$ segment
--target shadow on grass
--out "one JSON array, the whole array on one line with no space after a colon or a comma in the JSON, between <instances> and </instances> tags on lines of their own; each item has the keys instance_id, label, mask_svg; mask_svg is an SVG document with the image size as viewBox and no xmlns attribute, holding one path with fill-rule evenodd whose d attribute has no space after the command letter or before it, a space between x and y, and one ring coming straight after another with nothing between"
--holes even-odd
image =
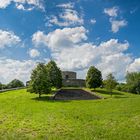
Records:
<instances>
[{"instance_id":1,"label":"shadow on grass","mask_svg":"<svg viewBox=\"0 0 140 140\"><path fill-rule=\"evenodd\" d=\"M110 95L111 94L107 91L105 90L101 90L98 89L94 90L90 90L93 92L98 92L102 94ZM113 90L112 95L123 95L125 94L115 91L114 92Z\"/></svg>"},{"instance_id":2,"label":"shadow on grass","mask_svg":"<svg viewBox=\"0 0 140 140\"><path fill-rule=\"evenodd\" d=\"M37 101L51 102L53 103L58 102L64 102L62 103L70 102L70 100L56 100L52 97L54 96L42 96L41 98L37 97L33 98L30 99Z\"/></svg>"},{"instance_id":3,"label":"shadow on grass","mask_svg":"<svg viewBox=\"0 0 140 140\"><path fill-rule=\"evenodd\" d=\"M113 96L113 98L119 99L120 98L130 98L126 96Z\"/></svg>"}]
</instances>

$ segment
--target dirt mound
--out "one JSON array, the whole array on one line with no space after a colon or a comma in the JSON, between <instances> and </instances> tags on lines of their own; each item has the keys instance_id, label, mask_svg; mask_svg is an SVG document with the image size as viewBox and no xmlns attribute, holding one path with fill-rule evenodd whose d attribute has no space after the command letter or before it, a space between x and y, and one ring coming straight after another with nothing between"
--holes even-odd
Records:
<instances>
[{"instance_id":1,"label":"dirt mound","mask_svg":"<svg viewBox=\"0 0 140 140\"><path fill-rule=\"evenodd\" d=\"M60 90L55 94L54 99L57 100L77 100L75 99L79 100L83 100L94 99L101 99L97 96L92 94L91 93L81 89L62 89Z\"/></svg>"}]
</instances>

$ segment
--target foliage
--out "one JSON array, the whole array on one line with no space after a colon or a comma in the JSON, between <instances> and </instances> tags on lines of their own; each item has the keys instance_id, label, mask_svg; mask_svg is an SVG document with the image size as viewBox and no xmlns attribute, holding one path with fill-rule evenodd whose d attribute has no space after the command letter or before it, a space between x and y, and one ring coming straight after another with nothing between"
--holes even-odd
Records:
<instances>
[{"instance_id":1,"label":"foliage","mask_svg":"<svg viewBox=\"0 0 140 140\"><path fill-rule=\"evenodd\" d=\"M2 86L3 86L1 82L0 83L0 90L2 90Z\"/></svg>"},{"instance_id":2,"label":"foliage","mask_svg":"<svg viewBox=\"0 0 140 140\"><path fill-rule=\"evenodd\" d=\"M4 84L2 84L2 89L8 89L8 85Z\"/></svg>"},{"instance_id":3,"label":"foliage","mask_svg":"<svg viewBox=\"0 0 140 140\"><path fill-rule=\"evenodd\" d=\"M24 83L21 81L17 79L15 79L11 81L7 86L7 88L11 88L24 87Z\"/></svg>"},{"instance_id":4,"label":"foliage","mask_svg":"<svg viewBox=\"0 0 140 140\"><path fill-rule=\"evenodd\" d=\"M107 79L105 81L105 87L110 93L112 97L112 90L116 87L117 83L117 82L114 76L110 73L110 74L107 75Z\"/></svg>"},{"instance_id":5,"label":"foliage","mask_svg":"<svg viewBox=\"0 0 140 140\"><path fill-rule=\"evenodd\" d=\"M126 82L128 87L128 91L133 93L140 94L140 72L133 72L131 73L127 73L126 78Z\"/></svg>"},{"instance_id":6,"label":"foliage","mask_svg":"<svg viewBox=\"0 0 140 140\"><path fill-rule=\"evenodd\" d=\"M102 75L100 71L96 68L93 66L91 66L88 71L87 73L86 80L86 87L89 88L94 88L94 89L101 86L102 84Z\"/></svg>"},{"instance_id":7,"label":"foliage","mask_svg":"<svg viewBox=\"0 0 140 140\"><path fill-rule=\"evenodd\" d=\"M6 92L0 95L0 140L46 140L44 139L52 140L77 140L136 140L140 140L140 126L139 128L140 120L140 96L138 95L126 93L126 95L115 95L113 91L113 98L105 100L93 100L61 101L57 101L47 100L48 96L44 96L40 99L36 98L36 94L27 94L26 89ZM107 93L108 97L110 97Z\"/></svg>"},{"instance_id":8,"label":"foliage","mask_svg":"<svg viewBox=\"0 0 140 140\"><path fill-rule=\"evenodd\" d=\"M52 87L61 88L62 86L62 76L61 71L57 66L55 62L56 61L51 60L46 66L48 73L51 84Z\"/></svg>"},{"instance_id":9,"label":"foliage","mask_svg":"<svg viewBox=\"0 0 140 140\"><path fill-rule=\"evenodd\" d=\"M127 84L124 83L120 83L116 85L115 89L119 91L129 92L128 91L128 89Z\"/></svg>"},{"instance_id":10,"label":"foliage","mask_svg":"<svg viewBox=\"0 0 140 140\"><path fill-rule=\"evenodd\" d=\"M46 67L43 63L39 63L36 68L32 71L31 78L29 85L28 91L31 91L29 92L39 94L39 97L41 97L41 94L49 94L51 90L50 80L49 77Z\"/></svg>"}]
</instances>

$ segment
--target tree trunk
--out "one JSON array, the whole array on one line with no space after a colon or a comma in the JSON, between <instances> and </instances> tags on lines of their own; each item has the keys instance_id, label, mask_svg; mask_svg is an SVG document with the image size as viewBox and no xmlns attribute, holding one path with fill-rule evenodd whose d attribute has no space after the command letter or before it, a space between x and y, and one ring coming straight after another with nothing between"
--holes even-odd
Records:
<instances>
[{"instance_id":1,"label":"tree trunk","mask_svg":"<svg viewBox=\"0 0 140 140\"><path fill-rule=\"evenodd\" d=\"M112 96L112 90L111 92L111 98Z\"/></svg>"},{"instance_id":2,"label":"tree trunk","mask_svg":"<svg viewBox=\"0 0 140 140\"><path fill-rule=\"evenodd\" d=\"M39 93L39 98L41 98L41 93Z\"/></svg>"}]
</instances>

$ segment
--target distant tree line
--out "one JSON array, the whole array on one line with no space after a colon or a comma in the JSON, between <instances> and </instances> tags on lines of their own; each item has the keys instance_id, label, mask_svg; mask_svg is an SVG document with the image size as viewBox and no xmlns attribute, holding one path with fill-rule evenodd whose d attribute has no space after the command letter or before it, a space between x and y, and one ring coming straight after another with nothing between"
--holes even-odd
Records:
<instances>
[{"instance_id":1,"label":"distant tree line","mask_svg":"<svg viewBox=\"0 0 140 140\"><path fill-rule=\"evenodd\" d=\"M27 89L29 92L39 94L39 96L40 98L42 94L47 94L51 93L54 88L58 89L62 87L62 74L60 69L55 62L56 61L51 60L48 64L40 63L36 66L36 68L32 71L28 87L28 89ZM112 90L115 89L120 91L129 92L137 94L140 94L140 72L137 72L127 73L126 78L126 83L118 83L112 73L109 73L106 78L107 79L103 80L101 71L96 68L97 67L91 66L88 70L86 77L86 87L90 89L95 89L100 87L102 88L106 88L112 96ZM16 88L20 87L24 87L24 83L16 78L9 83L5 85L0 82L0 90L5 89Z\"/></svg>"},{"instance_id":2,"label":"distant tree line","mask_svg":"<svg viewBox=\"0 0 140 140\"><path fill-rule=\"evenodd\" d=\"M140 94L140 72L135 72L127 73L125 79L126 77L126 81L125 83L121 83L117 82L117 81L113 75L114 74L110 73L107 75L105 80L102 79L102 75L101 71L99 71L96 67L92 66L91 66L88 71L87 73L86 80L86 86L87 88L91 88L96 89L94 88L102 87L107 89L111 95L112 97L112 90L115 89L121 91L133 93L138 94Z\"/></svg>"},{"instance_id":3,"label":"distant tree line","mask_svg":"<svg viewBox=\"0 0 140 140\"><path fill-rule=\"evenodd\" d=\"M92 87L94 90L99 87L103 87L107 89L111 95L112 97L112 90L115 89L121 91L133 93L138 94L140 94L140 72L137 72L127 73L126 78L126 82L124 83L118 83L112 73L108 74L105 80L102 79L102 74L100 70L93 66L91 66L88 71L87 73L86 80L86 87L91 89ZM32 71L31 78L28 89L29 92L39 94L39 98L42 94L46 94L51 93L52 89L55 88L61 88L62 86L62 76L60 68L58 68L55 62L56 61L51 61L47 64L39 63L36 68ZM11 83L6 84L2 84L0 81L0 90L5 89L16 88L20 87L24 87L24 83L21 81L17 79L15 79L10 82Z\"/></svg>"},{"instance_id":4,"label":"distant tree line","mask_svg":"<svg viewBox=\"0 0 140 140\"><path fill-rule=\"evenodd\" d=\"M140 94L140 72L133 72L129 73L129 71L126 76L126 83L121 83L117 84L116 89L120 91L128 92L138 94Z\"/></svg>"},{"instance_id":5,"label":"distant tree line","mask_svg":"<svg viewBox=\"0 0 140 140\"><path fill-rule=\"evenodd\" d=\"M9 89L13 88L24 87L24 83L21 81L17 79L12 80L10 83L6 84L2 84L0 81L0 90L5 89Z\"/></svg>"}]
</instances>

